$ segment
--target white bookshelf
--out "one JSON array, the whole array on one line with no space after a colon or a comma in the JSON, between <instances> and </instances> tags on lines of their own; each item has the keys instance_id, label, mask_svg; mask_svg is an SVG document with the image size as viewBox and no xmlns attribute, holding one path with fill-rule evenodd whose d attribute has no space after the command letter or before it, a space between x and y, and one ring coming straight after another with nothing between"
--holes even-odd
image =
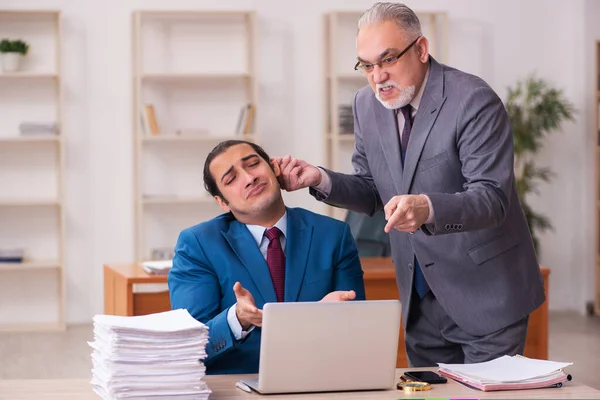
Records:
<instances>
[{"instance_id":1,"label":"white bookshelf","mask_svg":"<svg viewBox=\"0 0 600 400\"><path fill-rule=\"evenodd\" d=\"M23 330L64 330L65 287L64 254L65 220L63 198L63 188L65 164L64 134L61 130L62 123L63 93L61 81L61 13L55 10L0 10L0 38L25 40L30 46L18 72L0 72L0 150L0 209L0 250L23 249L23 262L14 263L0 262L0 330L18 331ZM38 123L56 123L57 134L22 135L18 126L23 122Z\"/></svg>"},{"instance_id":2,"label":"white bookshelf","mask_svg":"<svg viewBox=\"0 0 600 400\"><path fill-rule=\"evenodd\" d=\"M148 11L140 10L133 13L133 126L135 174L135 256L138 261L151 258L153 249L173 248L179 233L182 229L213 217L222 212L204 189L202 176L204 160L212 148L223 140L240 139L258 142L258 90L255 66L256 56L256 17L253 11ZM253 104L254 110L252 128L240 134L237 129L240 110L247 104ZM159 132L151 132L147 119L142 117L146 104L153 105Z\"/></svg>"},{"instance_id":3,"label":"white bookshelf","mask_svg":"<svg viewBox=\"0 0 600 400\"><path fill-rule=\"evenodd\" d=\"M325 32L324 73L325 79L324 85L326 114L324 130L325 160L325 166L335 171L352 173L351 156L354 149L354 137L353 132L340 132L340 117L339 106L343 105L351 108L353 97L360 88L368 84L367 78L353 68L356 63L356 37L357 23L362 11L335 11L324 14ZM422 27L423 33L430 41L430 52L438 61L443 62L447 57L447 15L443 12L417 12ZM327 213L331 216L343 220L346 216L347 210L327 206Z\"/></svg>"}]
</instances>

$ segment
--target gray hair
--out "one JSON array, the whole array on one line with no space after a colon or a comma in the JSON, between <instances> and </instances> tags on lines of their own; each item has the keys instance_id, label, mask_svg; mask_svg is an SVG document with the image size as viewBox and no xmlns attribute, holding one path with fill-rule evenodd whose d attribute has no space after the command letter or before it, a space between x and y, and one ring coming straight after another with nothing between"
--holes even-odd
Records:
<instances>
[{"instance_id":1,"label":"gray hair","mask_svg":"<svg viewBox=\"0 0 600 400\"><path fill-rule=\"evenodd\" d=\"M398 27L406 32L415 36L422 35L421 27L419 19L412 9L401 3L388 3L378 2L364 12L359 19L358 24L358 31L363 28L370 25L382 23L388 21L395 21Z\"/></svg>"}]
</instances>

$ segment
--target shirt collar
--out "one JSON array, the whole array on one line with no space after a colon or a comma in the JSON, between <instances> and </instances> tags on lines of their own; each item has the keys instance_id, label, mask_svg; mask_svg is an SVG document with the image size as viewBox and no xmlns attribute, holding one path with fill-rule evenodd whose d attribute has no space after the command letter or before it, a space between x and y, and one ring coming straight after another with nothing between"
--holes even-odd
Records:
<instances>
[{"instance_id":1,"label":"shirt collar","mask_svg":"<svg viewBox=\"0 0 600 400\"><path fill-rule=\"evenodd\" d=\"M428 80L429 74L429 65L428 67L424 79L420 87L419 91L410 103L412 107L416 110L418 110L422 96Z\"/></svg>"},{"instance_id":2,"label":"shirt collar","mask_svg":"<svg viewBox=\"0 0 600 400\"><path fill-rule=\"evenodd\" d=\"M256 242L259 247L262 241L265 232L268 228L258 225L254 225L246 224L246 225ZM287 210L284 214L277 222L274 227L280 228L279 229L285 237L287 234Z\"/></svg>"}]
</instances>

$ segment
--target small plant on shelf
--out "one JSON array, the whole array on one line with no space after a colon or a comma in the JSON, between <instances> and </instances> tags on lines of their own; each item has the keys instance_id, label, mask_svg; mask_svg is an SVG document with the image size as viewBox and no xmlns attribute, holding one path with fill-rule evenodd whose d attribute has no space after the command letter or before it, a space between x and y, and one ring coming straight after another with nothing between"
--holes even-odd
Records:
<instances>
[{"instance_id":1,"label":"small plant on shelf","mask_svg":"<svg viewBox=\"0 0 600 400\"><path fill-rule=\"evenodd\" d=\"M27 55L29 48L29 44L24 41L19 39L15 40L5 39L0 40L0 57L2 69L3 72L15 72L19 70L22 58Z\"/></svg>"}]
</instances>

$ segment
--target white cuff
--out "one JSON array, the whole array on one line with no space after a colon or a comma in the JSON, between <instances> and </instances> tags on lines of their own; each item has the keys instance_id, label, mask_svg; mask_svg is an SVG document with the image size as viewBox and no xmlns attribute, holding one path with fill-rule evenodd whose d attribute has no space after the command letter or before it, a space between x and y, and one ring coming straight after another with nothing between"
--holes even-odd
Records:
<instances>
[{"instance_id":1,"label":"white cuff","mask_svg":"<svg viewBox=\"0 0 600 400\"><path fill-rule=\"evenodd\" d=\"M329 176L323 169L319 167L319 170L321 174L321 182L316 186L314 186L314 189L320 192L326 196L330 194L332 185L331 180Z\"/></svg>"},{"instance_id":2,"label":"white cuff","mask_svg":"<svg viewBox=\"0 0 600 400\"><path fill-rule=\"evenodd\" d=\"M423 194L423 195L426 199L428 203L429 211L429 215L426 221L425 220L425 224L430 224L434 222L434 211L431 200L430 199L426 194Z\"/></svg>"},{"instance_id":3,"label":"white cuff","mask_svg":"<svg viewBox=\"0 0 600 400\"><path fill-rule=\"evenodd\" d=\"M227 321L230 328L236 340L242 340L254 329L254 325L250 327L247 331L243 331L240 323L237 317L236 312L236 303L229 308L227 315Z\"/></svg>"}]
</instances>

